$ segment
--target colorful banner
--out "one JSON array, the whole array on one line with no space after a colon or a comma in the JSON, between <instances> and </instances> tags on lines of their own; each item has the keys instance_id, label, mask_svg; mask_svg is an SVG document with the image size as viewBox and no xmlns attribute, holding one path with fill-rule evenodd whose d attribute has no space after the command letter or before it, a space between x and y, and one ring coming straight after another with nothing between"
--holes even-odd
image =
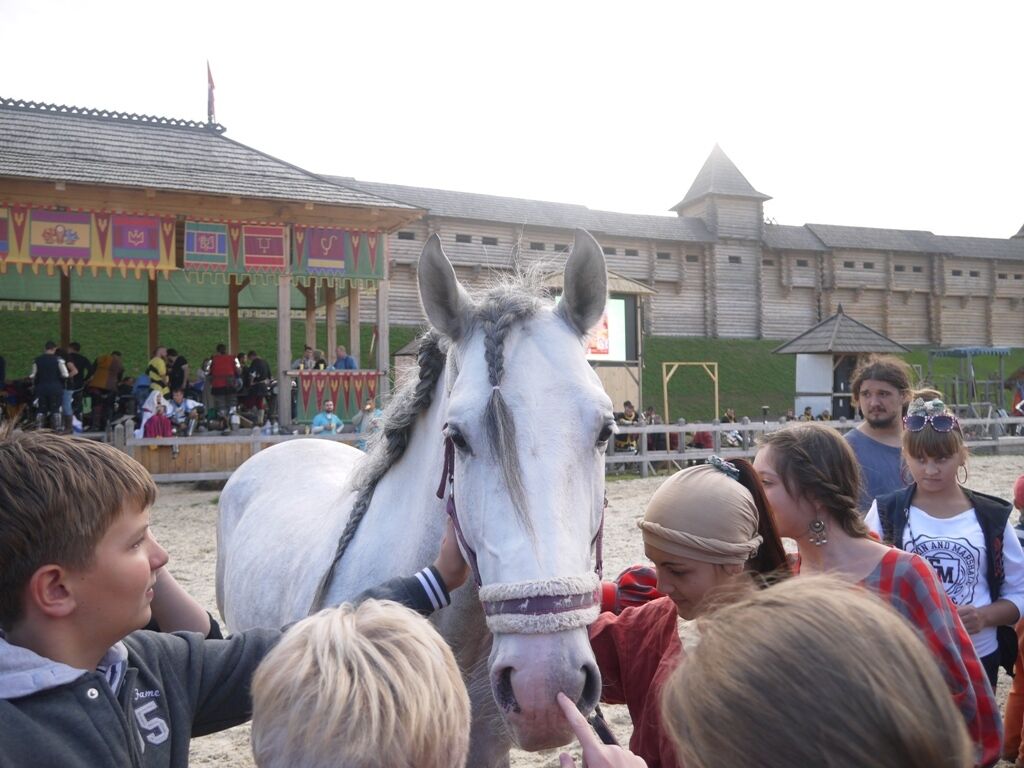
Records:
<instances>
[{"instance_id":1,"label":"colorful banner","mask_svg":"<svg viewBox=\"0 0 1024 768\"><path fill-rule=\"evenodd\" d=\"M183 268L192 270L225 272L229 269L228 225L220 223L209 223L186 221L185 229Z\"/></svg>"},{"instance_id":2,"label":"colorful banner","mask_svg":"<svg viewBox=\"0 0 1024 768\"><path fill-rule=\"evenodd\" d=\"M112 262L118 266L140 267L138 266L154 267L159 264L161 253L161 222L159 218L116 215L112 217L113 242L112 251Z\"/></svg>"},{"instance_id":3,"label":"colorful banner","mask_svg":"<svg viewBox=\"0 0 1024 768\"><path fill-rule=\"evenodd\" d=\"M292 270L294 275L339 279L354 279L374 281L383 279L386 260L386 235L378 232L357 231L334 228L306 227L295 227L295 262Z\"/></svg>"},{"instance_id":4,"label":"colorful banner","mask_svg":"<svg viewBox=\"0 0 1024 768\"><path fill-rule=\"evenodd\" d=\"M139 278L143 273L168 272L174 270L175 219L116 214L35 209L14 206L0 209L0 264L5 270L9 264L20 270L27 266L36 271L43 265L49 274L56 268L81 270L88 268L95 274L101 269L111 272L118 268L124 275L132 269Z\"/></svg>"},{"instance_id":5,"label":"colorful banner","mask_svg":"<svg viewBox=\"0 0 1024 768\"><path fill-rule=\"evenodd\" d=\"M5 208L0 208L0 260L6 259L9 252L9 211Z\"/></svg>"},{"instance_id":6,"label":"colorful banner","mask_svg":"<svg viewBox=\"0 0 1024 768\"><path fill-rule=\"evenodd\" d=\"M350 421L366 401L375 399L380 374L376 371L301 371L291 374L297 376L298 390L296 422L309 424L322 409L324 401L330 398L335 404L335 413L345 421Z\"/></svg>"},{"instance_id":7,"label":"colorful banner","mask_svg":"<svg viewBox=\"0 0 1024 768\"><path fill-rule=\"evenodd\" d=\"M290 262L289 257L289 245L290 237L288 227L267 225L242 225L241 232L242 267L244 272L251 273L269 272L280 273L288 272Z\"/></svg>"},{"instance_id":8,"label":"colorful banner","mask_svg":"<svg viewBox=\"0 0 1024 768\"><path fill-rule=\"evenodd\" d=\"M92 235L92 214L44 210L32 210L29 227L29 259L34 262L66 264L78 262L87 263L91 257Z\"/></svg>"}]
</instances>

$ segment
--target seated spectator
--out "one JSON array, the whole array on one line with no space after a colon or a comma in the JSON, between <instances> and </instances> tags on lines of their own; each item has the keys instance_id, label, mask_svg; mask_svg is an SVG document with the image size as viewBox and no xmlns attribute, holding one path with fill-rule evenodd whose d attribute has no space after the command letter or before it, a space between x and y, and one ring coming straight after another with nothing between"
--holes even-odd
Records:
<instances>
[{"instance_id":1,"label":"seated spectator","mask_svg":"<svg viewBox=\"0 0 1024 768\"><path fill-rule=\"evenodd\" d=\"M332 400L328 399L323 404L323 410L314 417L311 428L312 434L318 434L326 432L331 433L340 433L343 429L344 425L342 421L335 413L335 406Z\"/></svg>"},{"instance_id":2,"label":"seated spectator","mask_svg":"<svg viewBox=\"0 0 1024 768\"><path fill-rule=\"evenodd\" d=\"M314 350L311 346L306 345L302 356L292 361L291 370L309 370L314 368L315 362Z\"/></svg>"},{"instance_id":3,"label":"seated spectator","mask_svg":"<svg viewBox=\"0 0 1024 768\"><path fill-rule=\"evenodd\" d=\"M814 417L813 415L811 406L806 406L803 411L800 417L800 421L814 421Z\"/></svg>"},{"instance_id":4,"label":"seated spectator","mask_svg":"<svg viewBox=\"0 0 1024 768\"><path fill-rule=\"evenodd\" d=\"M334 370L353 370L358 369L358 365L354 357L348 354L346 347L339 344L336 348L336 359L332 366Z\"/></svg>"},{"instance_id":5,"label":"seated spectator","mask_svg":"<svg viewBox=\"0 0 1024 768\"><path fill-rule=\"evenodd\" d=\"M375 401L371 398L366 401L361 411L353 417L352 422L355 426L357 432L363 436L357 443L358 448L365 451L367 446L367 440L374 434L380 430L383 416L383 411L379 408L375 406Z\"/></svg>"},{"instance_id":6,"label":"seated spectator","mask_svg":"<svg viewBox=\"0 0 1024 768\"><path fill-rule=\"evenodd\" d=\"M734 408L726 408L720 420L721 423L736 423L737 420Z\"/></svg>"},{"instance_id":7,"label":"seated spectator","mask_svg":"<svg viewBox=\"0 0 1024 768\"><path fill-rule=\"evenodd\" d=\"M632 402L627 400L623 404L623 411L614 415L617 425L629 427L643 425L642 417L636 411ZM624 433L616 435L614 445L616 451L630 451L635 453L637 449L638 437L637 433Z\"/></svg>"},{"instance_id":8,"label":"seated spectator","mask_svg":"<svg viewBox=\"0 0 1024 768\"><path fill-rule=\"evenodd\" d=\"M940 670L921 638L894 610L864 590L830 577L802 577L761 590L698 620L698 637L665 685L661 711L681 764L691 768L750 765L778 768L794 766L843 766L847 768L968 768L974 764L971 740Z\"/></svg>"},{"instance_id":9,"label":"seated spectator","mask_svg":"<svg viewBox=\"0 0 1024 768\"><path fill-rule=\"evenodd\" d=\"M313 353L314 357L314 361L311 367L315 370L326 370L328 366L323 350L315 349Z\"/></svg>"},{"instance_id":10,"label":"seated spectator","mask_svg":"<svg viewBox=\"0 0 1024 768\"><path fill-rule=\"evenodd\" d=\"M174 390L170 401L166 402L167 410L167 415L175 429L181 434L191 435L194 431L200 417L204 409L201 403L185 397L184 390L180 388Z\"/></svg>"},{"instance_id":11,"label":"seated spectator","mask_svg":"<svg viewBox=\"0 0 1024 768\"><path fill-rule=\"evenodd\" d=\"M688 444L689 447L709 450L713 448L713 434L709 431L702 430L694 432L691 440Z\"/></svg>"},{"instance_id":12,"label":"seated spectator","mask_svg":"<svg viewBox=\"0 0 1024 768\"><path fill-rule=\"evenodd\" d=\"M827 408L818 415L817 420L822 421L830 421L832 417L830 412Z\"/></svg>"},{"instance_id":13,"label":"seated spectator","mask_svg":"<svg viewBox=\"0 0 1024 768\"><path fill-rule=\"evenodd\" d=\"M158 391L153 392L158 397L153 405L154 410L144 422L143 431L143 437L148 438L156 438L173 437L173 427L170 420L167 415L167 402Z\"/></svg>"},{"instance_id":14,"label":"seated spectator","mask_svg":"<svg viewBox=\"0 0 1024 768\"><path fill-rule=\"evenodd\" d=\"M448 645L428 621L396 603L370 599L354 607L348 604L307 617L290 629L257 669L252 682L253 716L251 742L258 768L357 766L364 768L415 766L419 768L451 768L464 766L468 755L470 715L468 695L459 669Z\"/></svg>"}]
</instances>

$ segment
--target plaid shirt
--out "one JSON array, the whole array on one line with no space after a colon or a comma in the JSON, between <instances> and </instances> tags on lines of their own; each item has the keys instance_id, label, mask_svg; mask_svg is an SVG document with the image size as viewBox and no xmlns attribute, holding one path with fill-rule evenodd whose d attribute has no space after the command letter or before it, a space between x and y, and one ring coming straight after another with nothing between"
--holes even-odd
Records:
<instances>
[{"instance_id":1,"label":"plaid shirt","mask_svg":"<svg viewBox=\"0 0 1024 768\"><path fill-rule=\"evenodd\" d=\"M1001 749L1001 722L997 705L985 671L974 649L973 644L956 611L930 565L919 556L893 548L883 558L879 564L860 584L887 601L916 628L938 662L956 703L964 718L971 738L975 745L977 765L991 766L998 761Z\"/></svg>"}]
</instances>

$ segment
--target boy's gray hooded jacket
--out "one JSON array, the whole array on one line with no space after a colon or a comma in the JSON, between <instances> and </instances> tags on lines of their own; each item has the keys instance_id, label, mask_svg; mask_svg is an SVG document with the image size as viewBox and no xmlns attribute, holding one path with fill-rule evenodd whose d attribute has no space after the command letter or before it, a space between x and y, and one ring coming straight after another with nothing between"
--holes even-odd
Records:
<instances>
[{"instance_id":1,"label":"boy's gray hooded jacket","mask_svg":"<svg viewBox=\"0 0 1024 768\"><path fill-rule=\"evenodd\" d=\"M247 721L251 715L250 682L257 666L281 636L281 630L252 630L221 640L207 640L197 633L134 632L109 650L96 671L84 671L40 656L0 638L0 768L183 768L188 765L190 738L213 733ZM429 594L417 576L395 579L359 597L396 600L426 615L451 601L447 592Z\"/></svg>"}]
</instances>

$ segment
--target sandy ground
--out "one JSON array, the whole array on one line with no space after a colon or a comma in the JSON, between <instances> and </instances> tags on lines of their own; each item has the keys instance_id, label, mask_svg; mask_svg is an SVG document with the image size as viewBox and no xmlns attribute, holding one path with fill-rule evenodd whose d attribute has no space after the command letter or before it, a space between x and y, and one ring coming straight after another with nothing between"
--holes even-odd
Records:
<instances>
[{"instance_id":1,"label":"sandy ground","mask_svg":"<svg viewBox=\"0 0 1024 768\"><path fill-rule=\"evenodd\" d=\"M153 512L154 531L171 554L171 568L177 579L204 605L216 614L214 575L216 555L215 528L218 491L198 490L193 485L163 485ZM609 506L606 521L604 553L606 575L612 577L627 566L643 560L642 544L634 523L653 492L664 478L655 477L646 479L612 479L608 485ZM250 751L248 726L241 726L225 732L193 740L192 765L230 768L250 768L253 764ZM1024 456L978 457L972 459L969 484L972 488L1006 497L1011 496L1013 480L1024 471ZM558 751L531 754L515 750L510 764L515 768L538 768L558 765ZM628 740L630 729L629 716L624 707L606 707L606 715L624 744ZM1000 703L1005 700L1007 681L1005 677L1000 684Z\"/></svg>"}]
</instances>

